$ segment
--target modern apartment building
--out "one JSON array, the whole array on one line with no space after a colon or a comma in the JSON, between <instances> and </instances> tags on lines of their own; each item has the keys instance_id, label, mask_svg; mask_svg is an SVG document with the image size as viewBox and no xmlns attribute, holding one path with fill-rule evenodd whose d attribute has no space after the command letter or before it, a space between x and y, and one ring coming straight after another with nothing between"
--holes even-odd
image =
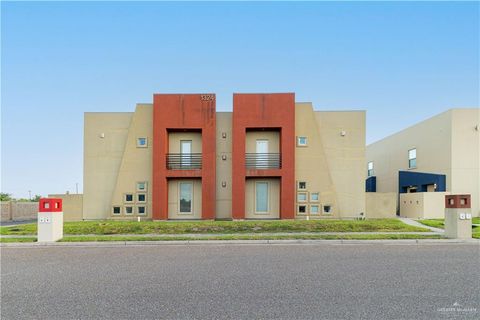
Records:
<instances>
[{"instance_id":1,"label":"modern apartment building","mask_svg":"<svg viewBox=\"0 0 480 320\"><path fill-rule=\"evenodd\" d=\"M407 193L416 192L449 192L453 194L471 194L473 216L480 216L480 109L452 109L417 124L367 146L366 158L367 162L367 191ZM444 197L437 197L441 202L440 209L444 207Z\"/></svg>"},{"instance_id":2,"label":"modern apartment building","mask_svg":"<svg viewBox=\"0 0 480 320\"><path fill-rule=\"evenodd\" d=\"M138 104L134 112L104 113L85 113L83 219L135 219L139 217L156 220L179 219L277 219L354 218L365 214L365 111L314 111L311 103L296 103L294 93L275 93L271 94L233 94L233 112L216 112L216 94L154 94L153 104Z\"/></svg>"}]
</instances>

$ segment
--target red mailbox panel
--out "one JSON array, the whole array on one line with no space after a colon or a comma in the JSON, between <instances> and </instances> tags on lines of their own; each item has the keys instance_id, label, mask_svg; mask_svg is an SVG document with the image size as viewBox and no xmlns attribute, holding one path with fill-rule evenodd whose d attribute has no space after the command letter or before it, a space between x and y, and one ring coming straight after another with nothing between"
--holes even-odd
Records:
<instances>
[{"instance_id":1,"label":"red mailbox panel","mask_svg":"<svg viewBox=\"0 0 480 320\"><path fill-rule=\"evenodd\" d=\"M468 193L464 195L446 195L445 198L445 207L448 208L471 208L471 197Z\"/></svg>"},{"instance_id":2,"label":"red mailbox panel","mask_svg":"<svg viewBox=\"0 0 480 320\"><path fill-rule=\"evenodd\" d=\"M41 198L39 202L39 212L62 212L62 199L58 198Z\"/></svg>"}]
</instances>

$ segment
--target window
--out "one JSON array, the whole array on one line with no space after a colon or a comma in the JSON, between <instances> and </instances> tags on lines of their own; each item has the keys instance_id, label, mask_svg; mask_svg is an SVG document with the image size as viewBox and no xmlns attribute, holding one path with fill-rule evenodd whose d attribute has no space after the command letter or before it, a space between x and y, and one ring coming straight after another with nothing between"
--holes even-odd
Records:
<instances>
[{"instance_id":1,"label":"window","mask_svg":"<svg viewBox=\"0 0 480 320\"><path fill-rule=\"evenodd\" d=\"M298 136L300 137L297 137L297 146L307 146L307 137L302 136Z\"/></svg>"},{"instance_id":2,"label":"window","mask_svg":"<svg viewBox=\"0 0 480 320\"><path fill-rule=\"evenodd\" d=\"M299 181L297 187L300 190L306 190L307 188L307 183L304 181Z\"/></svg>"},{"instance_id":3,"label":"window","mask_svg":"<svg viewBox=\"0 0 480 320\"><path fill-rule=\"evenodd\" d=\"M371 160L371 162L368 162L367 167L367 176L369 177L374 175L374 164Z\"/></svg>"},{"instance_id":4,"label":"window","mask_svg":"<svg viewBox=\"0 0 480 320\"><path fill-rule=\"evenodd\" d=\"M319 193L317 192L313 193L311 193L310 196L310 201L313 202L318 202L319 200Z\"/></svg>"},{"instance_id":5,"label":"window","mask_svg":"<svg viewBox=\"0 0 480 320\"><path fill-rule=\"evenodd\" d=\"M131 206L125 206L125 214L128 215L132 215L133 213L133 207Z\"/></svg>"},{"instance_id":6,"label":"window","mask_svg":"<svg viewBox=\"0 0 480 320\"><path fill-rule=\"evenodd\" d=\"M300 214L306 214L307 212L307 206L305 205L299 205L297 208L297 213Z\"/></svg>"},{"instance_id":7,"label":"window","mask_svg":"<svg viewBox=\"0 0 480 320\"><path fill-rule=\"evenodd\" d=\"M412 149L408 151L408 164L410 169L415 168L416 168L416 149Z\"/></svg>"},{"instance_id":8,"label":"window","mask_svg":"<svg viewBox=\"0 0 480 320\"><path fill-rule=\"evenodd\" d=\"M146 215L147 211L146 213L146 207L144 206L137 206L137 215Z\"/></svg>"},{"instance_id":9,"label":"window","mask_svg":"<svg viewBox=\"0 0 480 320\"><path fill-rule=\"evenodd\" d=\"M305 192L300 192L298 193L297 194L297 202L306 202L307 200L307 193Z\"/></svg>"},{"instance_id":10,"label":"window","mask_svg":"<svg viewBox=\"0 0 480 320\"><path fill-rule=\"evenodd\" d=\"M146 137L140 137L138 138L137 139L137 147L145 148L148 147L148 141Z\"/></svg>"},{"instance_id":11,"label":"window","mask_svg":"<svg viewBox=\"0 0 480 320\"><path fill-rule=\"evenodd\" d=\"M147 189L147 183L144 181L140 182L137 182L137 191L146 191Z\"/></svg>"},{"instance_id":12,"label":"window","mask_svg":"<svg viewBox=\"0 0 480 320\"><path fill-rule=\"evenodd\" d=\"M137 196L137 202L142 203L146 202L146 194L142 193L138 193Z\"/></svg>"},{"instance_id":13,"label":"window","mask_svg":"<svg viewBox=\"0 0 480 320\"><path fill-rule=\"evenodd\" d=\"M193 187L193 183L191 182L180 182L179 185L179 212L184 214L188 214L192 213L192 209Z\"/></svg>"},{"instance_id":14,"label":"window","mask_svg":"<svg viewBox=\"0 0 480 320\"><path fill-rule=\"evenodd\" d=\"M133 194L125 194L124 197L124 202L133 202Z\"/></svg>"},{"instance_id":15,"label":"window","mask_svg":"<svg viewBox=\"0 0 480 320\"><path fill-rule=\"evenodd\" d=\"M310 208L310 214L314 215L319 214L319 206L317 205L311 205Z\"/></svg>"},{"instance_id":16,"label":"window","mask_svg":"<svg viewBox=\"0 0 480 320\"><path fill-rule=\"evenodd\" d=\"M256 182L255 187L255 212L258 213L267 213L269 209L268 206L269 202L268 199L269 197L268 182Z\"/></svg>"},{"instance_id":17,"label":"window","mask_svg":"<svg viewBox=\"0 0 480 320\"><path fill-rule=\"evenodd\" d=\"M113 215L120 215L121 213L121 207L119 206L113 206L113 207L112 211Z\"/></svg>"},{"instance_id":18,"label":"window","mask_svg":"<svg viewBox=\"0 0 480 320\"><path fill-rule=\"evenodd\" d=\"M326 214L330 214L332 213L332 209L331 205L324 205L323 208L323 213Z\"/></svg>"},{"instance_id":19,"label":"window","mask_svg":"<svg viewBox=\"0 0 480 320\"><path fill-rule=\"evenodd\" d=\"M269 166L269 158L267 154L268 154L269 150L269 141L264 139L262 140L256 140L256 148L255 163L255 167L258 168L268 168Z\"/></svg>"}]
</instances>

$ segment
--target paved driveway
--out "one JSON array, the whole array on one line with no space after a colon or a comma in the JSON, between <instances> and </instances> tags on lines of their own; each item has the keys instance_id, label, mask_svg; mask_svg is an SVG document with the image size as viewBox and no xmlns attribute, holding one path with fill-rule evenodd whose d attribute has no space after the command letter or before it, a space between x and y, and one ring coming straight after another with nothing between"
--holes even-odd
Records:
<instances>
[{"instance_id":1,"label":"paved driveway","mask_svg":"<svg viewBox=\"0 0 480 320\"><path fill-rule=\"evenodd\" d=\"M110 247L55 247L33 248L2 248L1 275L1 319L95 319L99 318L116 319L332 319L480 319L480 280L479 276L480 249L478 245L342 245L323 244L315 245L217 245Z\"/></svg>"}]
</instances>

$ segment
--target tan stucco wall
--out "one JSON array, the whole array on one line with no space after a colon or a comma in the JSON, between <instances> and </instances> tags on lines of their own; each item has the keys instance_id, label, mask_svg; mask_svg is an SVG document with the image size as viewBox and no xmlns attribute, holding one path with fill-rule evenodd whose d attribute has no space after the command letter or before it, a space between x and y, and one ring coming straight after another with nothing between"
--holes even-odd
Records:
<instances>
[{"instance_id":1,"label":"tan stucco wall","mask_svg":"<svg viewBox=\"0 0 480 320\"><path fill-rule=\"evenodd\" d=\"M400 194L400 216L415 219L443 219L445 211L445 195L450 194L447 192L420 192L416 193L404 193Z\"/></svg>"},{"instance_id":2,"label":"tan stucco wall","mask_svg":"<svg viewBox=\"0 0 480 320\"><path fill-rule=\"evenodd\" d=\"M216 199L216 218L221 219L232 219L232 112L217 112L216 117ZM225 160L221 159L223 155L227 158ZM225 139L223 136L225 134ZM223 182L225 186L222 185Z\"/></svg>"},{"instance_id":3,"label":"tan stucco wall","mask_svg":"<svg viewBox=\"0 0 480 320\"><path fill-rule=\"evenodd\" d=\"M268 140L268 153L279 153L280 135L278 131L246 131L246 143L245 147L246 149L245 153L256 153L256 140Z\"/></svg>"},{"instance_id":4,"label":"tan stucco wall","mask_svg":"<svg viewBox=\"0 0 480 320\"><path fill-rule=\"evenodd\" d=\"M314 111L311 103L296 103L296 136L307 136L307 147L297 146L295 153L295 167L296 181L306 181L310 199L310 193L319 192L321 209L324 205L332 205L332 214L324 215L322 209L320 216L325 217L347 218L356 217L365 212L364 172L365 150L365 111L332 112L328 111ZM345 135L340 135L343 130ZM319 204L313 202L309 204Z\"/></svg>"},{"instance_id":5,"label":"tan stucco wall","mask_svg":"<svg viewBox=\"0 0 480 320\"><path fill-rule=\"evenodd\" d=\"M478 217L480 209L479 205L480 197L480 132L475 130L475 126L480 124L480 109L451 109L367 146L366 163L373 160L378 192L398 192L398 170L442 174L446 174L446 190L453 194L468 193L472 195L472 214ZM408 170L408 149L417 148L417 168Z\"/></svg>"},{"instance_id":6,"label":"tan stucco wall","mask_svg":"<svg viewBox=\"0 0 480 320\"><path fill-rule=\"evenodd\" d=\"M192 140L192 153L202 153L202 136L200 132L170 132L168 136L169 144L169 153L180 153L180 148L181 140Z\"/></svg>"},{"instance_id":7,"label":"tan stucco wall","mask_svg":"<svg viewBox=\"0 0 480 320\"><path fill-rule=\"evenodd\" d=\"M249 179L246 179L245 196L245 208L246 212L245 217L247 219L278 219L280 216L280 179L276 178L268 178L264 179L260 178L253 178ZM269 186L269 209L268 213L255 213L255 182L268 182Z\"/></svg>"},{"instance_id":8,"label":"tan stucco wall","mask_svg":"<svg viewBox=\"0 0 480 320\"><path fill-rule=\"evenodd\" d=\"M105 219L110 216L112 195L116 186L117 176L121 165L133 113L85 113L84 118L84 188L83 211L83 218L87 220L92 219Z\"/></svg>"},{"instance_id":9,"label":"tan stucco wall","mask_svg":"<svg viewBox=\"0 0 480 320\"><path fill-rule=\"evenodd\" d=\"M136 216L136 208L134 208L134 214L125 216L124 211L125 205L134 206L138 205L147 207L147 214L141 217L151 218L152 198L151 186L152 164L152 138L153 134L152 119L153 106L148 104L137 105L130 124L120 167L116 179L116 183L114 191L111 197L111 201L109 209L108 216L117 219L122 218L131 219ZM137 182L143 182L147 182L147 203L138 203L128 204L124 202L124 196L126 193L133 194L135 199L138 193L146 193L137 191ZM147 147L137 147L137 138L147 137ZM113 216L112 211L112 206L122 206L122 214L119 216Z\"/></svg>"},{"instance_id":10,"label":"tan stucco wall","mask_svg":"<svg viewBox=\"0 0 480 320\"><path fill-rule=\"evenodd\" d=\"M168 218L173 220L176 219L201 219L202 209L202 186L201 179L194 179L190 180L182 179L172 179L168 181ZM181 215L179 212L179 182L193 182L193 207L192 213L188 214L182 213Z\"/></svg>"},{"instance_id":11,"label":"tan stucco wall","mask_svg":"<svg viewBox=\"0 0 480 320\"><path fill-rule=\"evenodd\" d=\"M78 221L83 220L83 194L51 194L47 196L50 198L58 198L62 199L63 221Z\"/></svg>"},{"instance_id":12,"label":"tan stucco wall","mask_svg":"<svg viewBox=\"0 0 480 320\"><path fill-rule=\"evenodd\" d=\"M37 202L26 202L8 201L2 202L4 201L0 202L0 207L1 217L0 221L19 221L37 219L39 203Z\"/></svg>"},{"instance_id":13,"label":"tan stucco wall","mask_svg":"<svg viewBox=\"0 0 480 320\"><path fill-rule=\"evenodd\" d=\"M366 213L365 217L368 219L385 218L396 218L397 204L397 194L394 192L387 193L367 192L366 195Z\"/></svg>"}]
</instances>

